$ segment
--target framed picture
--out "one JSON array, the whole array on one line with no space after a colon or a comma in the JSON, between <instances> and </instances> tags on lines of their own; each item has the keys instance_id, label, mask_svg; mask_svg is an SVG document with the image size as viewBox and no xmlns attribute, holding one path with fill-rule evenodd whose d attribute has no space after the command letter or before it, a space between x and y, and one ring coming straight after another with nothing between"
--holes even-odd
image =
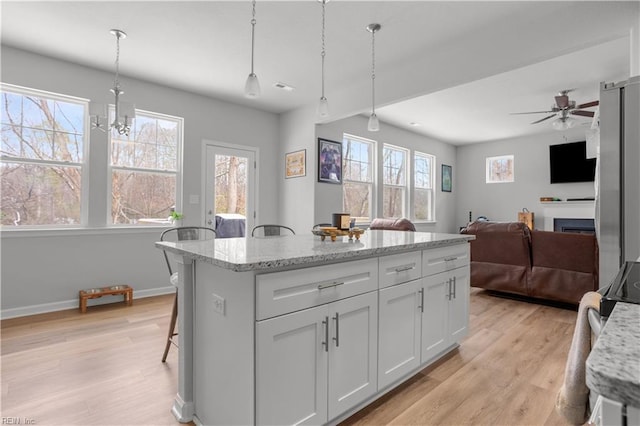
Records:
<instances>
[{"instance_id":1,"label":"framed picture","mask_svg":"<svg viewBox=\"0 0 640 426\"><path fill-rule=\"evenodd\" d=\"M452 190L452 168L451 166L442 164L442 179L441 188L442 192L451 192Z\"/></svg>"},{"instance_id":2,"label":"framed picture","mask_svg":"<svg viewBox=\"0 0 640 426\"><path fill-rule=\"evenodd\" d=\"M289 178L300 177L306 176L306 149L288 153L285 154L285 178Z\"/></svg>"},{"instance_id":3,"label":"framed picture","mask_svg":"<svg viewBox=\"0 0 640 426\"><path fill-rule=\"evenodd\" d=\"M342 144L339 142L318 138L318 181L327 183L340 184L342 183Z\"/></svg>"}]
</instances>

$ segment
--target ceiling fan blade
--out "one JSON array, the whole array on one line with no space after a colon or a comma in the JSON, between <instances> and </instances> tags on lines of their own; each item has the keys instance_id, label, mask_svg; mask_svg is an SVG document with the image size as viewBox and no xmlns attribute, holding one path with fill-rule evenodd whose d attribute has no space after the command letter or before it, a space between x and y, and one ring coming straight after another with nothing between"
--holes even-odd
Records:
<instances>
[{"instance_id":1,"label":"ceiling fan blade","mask_svg":"<svg viewBox=\"0 0 640 426\"><path fill-rule=\"evenodd\" d=\"M551 113L556 111L536 111L534 112L522 112L510 113L510 115L514 115L529 114L547 113Z\"/></svg>"},{"instance_id":2,"label":"ceiling fan blade","mask_svg":"<svg viewBox=\"0 0 640 426\"><path fill-rule=\"evenodd\" d=\"M579 109L586 108L587 108L600 105L599 104L599 101L596 100L596 101L589 102L575 106Z\"/></svg>"},{"instance_id":3,"label":"ceiling fan blade","mask_svg":"<svg viewBox=\"0 0 640 426\"><path fill-rule=\"evenodd\" d=\"M557 115L555 114L553 114L546 117L536 121L535 121L530 124L536 124L544 121L554 117Z\"/></svg>"},{"instance_id":4,"label":"ceiling fan blade","mask_svg":"<svg viewBox=\"0 0 640 426\"><path fill-rule=\"evenodd\" d=\"M555 96L555 100L558 107L558 108L562 109L568 107L569 105L569 97L566 95L557 95L559 96Z\"/></svg>"},{"instance_id":5,"label":"ceiling fan blade","mask_svg":"<svg viewBox=\"0 0 640 426\"><path fill-rule=\"evenodd\" d=\"M591 111L574 110L570 111L570 114L588 117L593 117L595 113Z\"/></svg>"}]
</instances>

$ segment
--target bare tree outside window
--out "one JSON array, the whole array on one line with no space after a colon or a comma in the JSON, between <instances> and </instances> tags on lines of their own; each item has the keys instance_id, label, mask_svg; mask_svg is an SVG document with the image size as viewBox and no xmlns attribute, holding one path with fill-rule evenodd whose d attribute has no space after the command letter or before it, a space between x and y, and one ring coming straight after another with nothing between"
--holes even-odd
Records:
<instances>
[{"instance_id":1,"label":"bare tree outside window","mask_svg":"<svg viewBox=\"0 0 640 426\"><path fill-rule=\"evenodd\" d=\"M56 225L79 225L81 221L81 180L84 157L85 102L69 98L3 84L2 91L1 122L2 126L1 165L1 194L0 219L3 226Z\"/></svg>"},{"instance_id":2,"label":"bare tree outside window","mask_svg":"<svg viewBox=\"0 0 640 426\"><path fill-rule=\"evenodd\" d=\"M385 144L383 148L383 217L388 218L398 218L405 217L405 212L407 185L407 159L408 153L405 149Z\"/></svg>"},{"instance_id":3,"label":"bare tree outside window","mask_svg":"<svg viewBox=\"0 0 640 426\"><path fill-rule=\"evenodd\" d=\"M346 135L343 136L343 211L350 214L350 216L356 218L356 223L361 223L370 222L372 218L372 195L374 175L374 156L375 142Z\"/></svg>"},{"instance_id":4,"label":"bare tree outside window","mask_svg":"<svg viewBox=\"0 0 640 426\"><path fill-rule=\"evenodd\" d=\"M514 182L514 155L502 155L504 156L488 157L486 159L486 183L505 183Z\"/></svg>"},{"instance_id":5,"label":"bare tree outside window","mask_svg":"<svg viewBox=\"0 0 640 426\"><path fill-rule=\"evenodd\" d=\"M414 220L435 221L435 193L434 189L435 173L435 157L431 155L418 152L415 152L414 163L414 198L413 202L414 210Z\"/></svg>"},{"instance_id":6,"label":"bare tree outside window","mask_svg":"<svg viewBox=\"0 0 640 426\"><path fill-rule=\"evenodd\" d=\"M136 111L136 116L129 136L118 134L114 129L111 134L111 171L112 187L111 220L112 224L142 225L151 224L165 221L176 207L176 189L178 166L178 155L182 134L182 119L148 112Z\"/></svg>"},{"instance_id":7,"label":"bare tree outside window","mask_svg":"<svg viewBox=\"0 0 640 426\"><path fill-rule=\"evenodd\" d=\"M234 213L246 216L246 212L247 178L248 174L247 165L247 158L224 155L216 155L215 160L215 168L216 172L215 181L215 207L216 213Z\"/></svg>"}]
</instances>

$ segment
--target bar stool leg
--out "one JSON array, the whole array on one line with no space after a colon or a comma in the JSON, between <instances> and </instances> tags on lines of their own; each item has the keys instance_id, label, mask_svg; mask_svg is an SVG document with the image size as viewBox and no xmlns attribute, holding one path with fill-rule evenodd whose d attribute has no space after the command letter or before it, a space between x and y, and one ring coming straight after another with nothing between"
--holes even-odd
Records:
<instances>
[{"instance_id":1,"label":"bar stool leg","mask_svg":"<svg viewBox=\"0 0 640 426\"><path fill-rule=\"evenodd\" d=\"M175 328L177 319L178 307L178 299L177 288L175 293L174 300L169 328L166 344L163 355L162 360L163 364L166 360L170 347L173 342L173 337L178 334L175 332Z\"/></svg>"}]
</instances>

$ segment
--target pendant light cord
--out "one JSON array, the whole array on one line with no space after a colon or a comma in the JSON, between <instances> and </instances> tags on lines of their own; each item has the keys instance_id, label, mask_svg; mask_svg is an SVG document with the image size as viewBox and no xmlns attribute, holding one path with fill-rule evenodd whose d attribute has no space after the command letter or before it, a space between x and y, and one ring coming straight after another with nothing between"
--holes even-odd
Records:
<instances>
[{"instance_id":1,"label":"pendant light cord","mask_svg":"<svg viewBox=\"0 0 640 426\"><path fill-rule=\"evenodd\" d=\"M372 113L375 114L375 34L376 30L372 30L374 31L371 31L372 35L372 77L371 75L372 81Z\"/></svg>"},{"instance_id":2,"label":"pendant light cord","mask_svg":"<svg viewBox=\"0 0 640 426\"><path fill-rule=\"evenodd\" d=\"M120 86L119 85L119 66L120 44L120 35L116 33L116 54L115 69L115 73L114 86L116 90L119 90Z\"/></svg>"},{"instance_id":3,"label":"pendant light cord","mask_svg":"<svg viewBox=\"0 0 640 426\"><path fill-rule=\"evenodd\" d=\"M321 38L322 48L321 55L322 65L321 69L322 79L322 83L321 98L324 99L325 97L325 57L326 53L325 48L325 10L326 0L322 0L322 34Z\"/></svg>"},{"instance_id":4,"label":"pendant light cord","mask_svg":"<svg viewBox=\"0 0 640 426\"><path fill-rule=\"evenodd\" d=\"M251 64L251 74L254 74L254 56L255 34L255 29L256 21L255 17L256 13L256 0L253 0L252 5L252 18L251 23L252 27L252 31Z\"/></svg>"}]
</instances>

